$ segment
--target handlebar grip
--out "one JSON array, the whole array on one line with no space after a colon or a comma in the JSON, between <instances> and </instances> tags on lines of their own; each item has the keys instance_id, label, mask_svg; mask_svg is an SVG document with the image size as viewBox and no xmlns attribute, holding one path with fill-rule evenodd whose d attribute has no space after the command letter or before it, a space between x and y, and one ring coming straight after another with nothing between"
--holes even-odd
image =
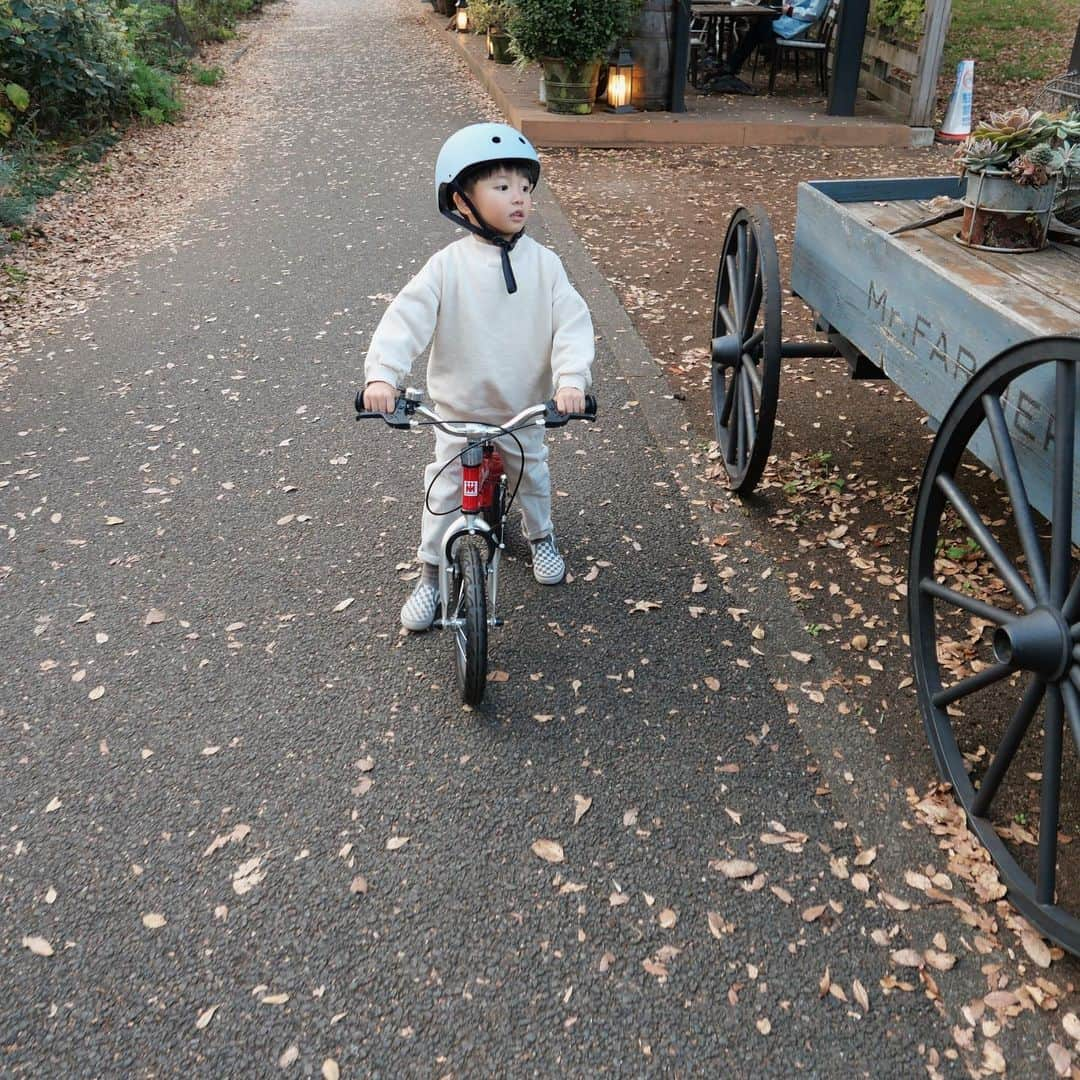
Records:
<instances>
[{"instance_id":1,"label":"handlebar grip","mask_svg":"<svg viewBox=\"0 0 1080 1080\"><path fill-rule=\"evenodd\" d=\"M382 419L391 427L408 429L410 427L408 403L402 394L396 399L394 411L387 413L365 410L363 406L363 391L358 391L355 398L354 404L357 420L368 419Z\"/></svg>"},{"instance_id":2,"label":"handlebar grip","mask_svg":"<svg viewBox=\"0 0 1080 1080\"><path fill-rule=\"evenodd\" d=\"M564 426L569 420L576 419L595 421L597 412L597 402L595 396L586 393L585 398L586 405L583 413L563 413L559 412L553 399L547 402L547 410L544 415L545 427L550 428Z\"/></svg>"}]
</instances>

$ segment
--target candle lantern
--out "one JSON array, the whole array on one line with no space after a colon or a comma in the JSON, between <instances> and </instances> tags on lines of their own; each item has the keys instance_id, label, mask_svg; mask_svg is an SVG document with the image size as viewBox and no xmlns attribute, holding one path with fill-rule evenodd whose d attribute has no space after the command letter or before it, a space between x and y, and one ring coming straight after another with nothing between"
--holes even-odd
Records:
<instances>
[{"instance_id":1,"label":"candle lantern","mask_svg":"<svg viewBox=\"0 0 1080 1080\"><path fill-rule=\"evenodd\" d=\"M487 56L489 60L494 58L494 47L492 39L492 32L490 26L487 31L486 38Z\"/></svg>"},{"instance_id":2,"label":"candle lantern","mask_svg":"<svg viewBox=\"0 0 1080 1080\"><path fill-rule=\"evenodd\" d=\"M632 97L634 64L629 50L620 47L616 61L609 66L607 89L607 111L623 113L636 111L631 104Z\"/></svg>"},{"instance_id":3,"label":"candle lantern","mask_svg":"<svg viewBox=\"0 0 1080 1080\"><path fill-rule=\"evenodd\" d=\"M456 0L455 6L456 14L456 28L458 32L466 32L469 28L468 0Z\"/></svg>"}]
</instances>

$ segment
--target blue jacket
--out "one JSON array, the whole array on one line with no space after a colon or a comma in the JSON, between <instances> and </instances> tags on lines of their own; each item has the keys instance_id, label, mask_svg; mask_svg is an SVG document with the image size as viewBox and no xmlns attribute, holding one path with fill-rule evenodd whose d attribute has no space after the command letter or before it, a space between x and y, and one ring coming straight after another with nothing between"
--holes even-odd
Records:
<instances>
[{"instance_id":1,"label":"blue jacket","mask_svg":"<svg viewBox=\"0 0 1080 1080\"><path fill-rule=\"evenodd\" d=\"M772 21L771 28L775 36L786 39L794 38L805 34L825 13L831 0L802 0L794 5L793 14L789 16L783 15Z\"/></svg>"}]
</instances>

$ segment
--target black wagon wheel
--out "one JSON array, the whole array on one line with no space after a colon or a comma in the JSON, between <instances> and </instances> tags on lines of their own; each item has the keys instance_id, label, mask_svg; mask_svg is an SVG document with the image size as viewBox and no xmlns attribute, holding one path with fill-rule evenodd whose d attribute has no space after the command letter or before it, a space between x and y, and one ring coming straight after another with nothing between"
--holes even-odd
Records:
<instances>
[{"instance_id":1,"label":"black wagon wheel","mask_svg":"<svg viewBox=\"0 0 1080 1080\"><path fill-rule=\"evenodd\" d=\"M477 707L482 700L486 685L487 663L487 599L484 563L478 548L469 542L459 542L454 549L453 593L450 604L453 622L456 673L463 703Z\"/></svg>"},{"instance_id":2,"label":"black wagon wheel","mask_svg":"<svg viewBox=\"0 0 1080 1080\"><path fill-rule=\"evenodd\" d=\"M1062 785L1063 761L1076 767L1080 732L1080 485L1078 478L1080 338L1035 338L1003 351L973 377L950 407L935 438L921 483L913 525L908 586L909 619L917 690L927 734L940 770L953 787L973 830L992 855L1013 903L1034 926L1074 954L1080 953L1078 843L1070 850L1069 841L1080 831L1074 799L1061 797L1075 788L1075 780ZM994 465L995 476L979 468L972 455ZM1037 515L1030 502L1035 493L1048 518Z\"/></svg>"},{"instance_id":3,"label":"black wagon wheel","mask_svg":"<svg viewBox=\"0 0 1080 1080\"><path fill-rule=\"evenodd\" d=\"M744 494L751 492L762 475L771 447L778 398L781 357L781 309L779 264L774 237L766 210L756 205L749 209L739 208L730 219L718 268L712 328L711 357L712 402L716 439L721 448L731 490Z\"/></svg>"}]
</instances>

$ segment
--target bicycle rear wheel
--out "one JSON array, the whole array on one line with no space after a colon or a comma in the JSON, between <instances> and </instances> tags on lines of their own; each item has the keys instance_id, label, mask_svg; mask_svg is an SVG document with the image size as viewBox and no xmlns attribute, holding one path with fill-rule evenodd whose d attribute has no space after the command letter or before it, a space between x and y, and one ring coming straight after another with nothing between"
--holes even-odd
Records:
<instances>
[{"instance_id":1,"label":"bicycle rear wheel","mask_svg":"<svg viewBox=\"0 0 1080 1080\"><path fill-rule=\"evenodd\" d=\"M451 601L454 623L455 661L458 682L463 702L471 706L478 706L482 700L486 686L487 664L487 602L485 568L479 550L471 544L459 542L453 551L454 580Z\"/></svg>"}]
</instances>

